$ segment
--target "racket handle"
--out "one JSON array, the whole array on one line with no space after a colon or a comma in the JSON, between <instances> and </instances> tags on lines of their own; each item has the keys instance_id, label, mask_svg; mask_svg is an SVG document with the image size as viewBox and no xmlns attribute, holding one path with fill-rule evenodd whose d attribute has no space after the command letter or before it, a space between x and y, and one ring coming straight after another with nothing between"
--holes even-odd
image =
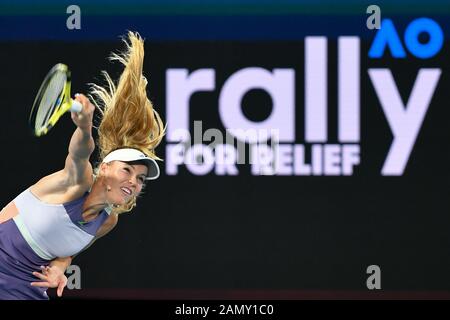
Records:
<instances>
[{"instance_id":1,"label":"racket handle","mask_svg":"<svg viewBox=\"0 0 450 320\"><path fill-rule=\"evenodd\" d=\"M72 100L72 104L70 110L70 111L80 113L83 108L82 104L76 100Z\"/></svg>"}]
</instances>

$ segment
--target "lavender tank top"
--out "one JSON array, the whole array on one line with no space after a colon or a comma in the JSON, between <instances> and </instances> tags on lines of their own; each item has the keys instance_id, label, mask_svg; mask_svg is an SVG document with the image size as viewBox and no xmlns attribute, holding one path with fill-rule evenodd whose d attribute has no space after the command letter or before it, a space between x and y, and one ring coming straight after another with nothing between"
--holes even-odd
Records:
<instances>
[{"instance_id":1,"label":"lavender tank top","mask_svg":"<svg viewBox=\"0 0 450 320\"><path fill-rule=\"evenodd\" d=\"M81 198L62 204L49 204L42 201L35 196L28 188L16 197L13 201L20 213L13 218L20 232L35 253L40 257L46 260L52 260L57 257L64 257L71 256L83 250L93 239L97 231L110 214L105 210L101 211L99 215L92 221L85 222L82 217L82 207L89 193L87 191Z\"/></svg>"}]
</instances>

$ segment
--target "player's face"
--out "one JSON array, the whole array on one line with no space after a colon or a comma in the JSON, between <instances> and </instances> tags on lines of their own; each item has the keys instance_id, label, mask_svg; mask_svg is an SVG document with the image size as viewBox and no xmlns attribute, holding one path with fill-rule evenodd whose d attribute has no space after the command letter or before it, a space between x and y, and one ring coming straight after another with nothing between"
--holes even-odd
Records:
<instances>
[{"instance_id":1,"label":"player's face","mask_svg":"<svg viewBox=\"0 0 450 320\"><path fill-rule=\"evenodd\" d=\"M143 188L148 170L147 166L143 164L130 164L126 162L118 161L114 161L106 165L105 171L106 183L110 190L107 192L108 202L117 205L125 204L129 199L139 194Z\"/></svg>"}]
</instances>

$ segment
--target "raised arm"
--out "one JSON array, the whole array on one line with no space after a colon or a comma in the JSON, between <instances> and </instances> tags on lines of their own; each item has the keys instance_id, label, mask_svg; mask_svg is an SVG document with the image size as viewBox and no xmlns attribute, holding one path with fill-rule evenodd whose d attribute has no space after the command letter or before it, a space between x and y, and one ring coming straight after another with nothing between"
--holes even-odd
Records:
<instances>
[{"instance_id":1,"label":"raised arm","mask_svg":"<svg viewBox=\"0 0 450 320\"><path fill-rule=\"evenodd\" d=\"M90 176L92 175L92 167L89 161L90 156L95 148L95 143L92 134L92 127L93 115L95 108L89 100L88 98L83 95L79 94L75 97L83 106L82 112L78 113L72 112L71 116L73 121L77 126L76 130L72 136L69 146L68 155L66 159L64 171L68 179L69 185L78 185L83 184L90 180Z\"/></svg>"},{"instance_id":2,"label":"raised arm","mask_svg":"<svg viewBox=\"0 0 450 320\"><path fill-rule=\"evenodd\" d=\"M92 182L92 174L93 170L89 160L90 156L96 147L92 135L92 121L95 108L86 96L80 94L75 97L83 106L81 113L72 113L71 116L77 127L71 138L65 163L64 169L44 177L32 186L32 192L42 200L48 202L55 201L55 195L59 196L58 201L63 193L66 196L69 191L72 197L76 197L83 193L88 188Z\"/></svg>"}]
</instances>

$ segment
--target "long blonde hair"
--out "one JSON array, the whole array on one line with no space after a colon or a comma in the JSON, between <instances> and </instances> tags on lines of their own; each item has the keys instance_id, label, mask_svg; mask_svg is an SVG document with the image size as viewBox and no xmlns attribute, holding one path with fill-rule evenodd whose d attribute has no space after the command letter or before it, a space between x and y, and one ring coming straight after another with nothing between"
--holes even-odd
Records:
<instances>
[{"instance_id":1,"label":"long blonde hair","mask_svg":"<svg viewBox=\"0 0 450 320\"><path fill-rule=\"evenodd\" d=\"M107 83L107 88L91 83L91 98L101 114L100 123L98 127L98 143L100 163L107 154L116 149L127 147L139 149L153 159L162 160L155 154L155 149L161 141L165 132L165 128L159 114L154 110L152 102L148 99L146 91L147 81L143 74L144 48L144 40L136 33L128 32L128 42L125 38L126 50L119 54L113 53L109 59L118 61L124 65L124 69L116 85L107 72L102 71ZM115 213L129 212L136 204L136 197L132 197L126 204L114 209Z\"/></svg>"}]
</instances>

